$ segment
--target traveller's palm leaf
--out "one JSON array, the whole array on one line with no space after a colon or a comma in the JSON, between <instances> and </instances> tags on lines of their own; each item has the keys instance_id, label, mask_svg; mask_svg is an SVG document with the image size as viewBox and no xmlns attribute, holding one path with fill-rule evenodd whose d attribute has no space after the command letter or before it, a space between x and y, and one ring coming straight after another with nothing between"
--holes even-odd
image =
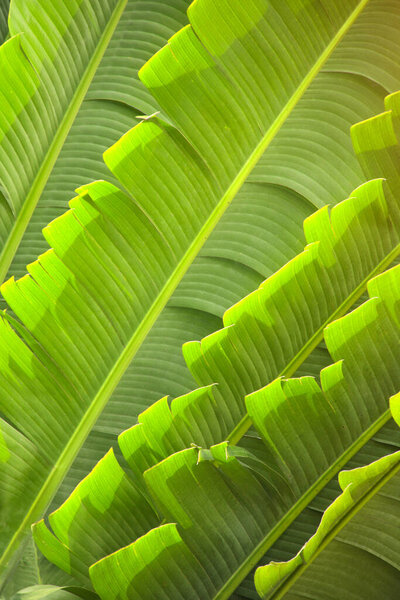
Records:
<instances>
[{"instance_id":1,"label":"traveller's palm leaf","mask_svg":"<svg viewBox=\"0 0 400 600\"><path fill-rule=\"evenodd\" d=\"M285 207L283 221L290 223L292 206L301 205L300 214L310 210L299 194L308 190L313 202L319 204L317 174L326 157L314 152L309 161L309 179L298 188L289 175L286 179L290 191L264 183L282 184L285 170L271 169L291 131L304 128L303 117L318 100L341 95L344 80L363 102L354 106L367 114L382 94L381 85L390 88L397 77L390 56L395 55L398 9L388 3L383 8L384 15L392 14L393 34L383 36L371 68L362 61L357 68L374 80L347 74L346 44L359 43L356 25L371 14L376 16L370 35L380 35L381 5L370 10L366 2L337 5L257 2L245 7L238 2L221 5L216 13L214 4L199 0L190 11L193 26L186 27L144 68L142 76L164 111L183 133L161 120L151 119L139 125L106 154L106 163L135 200L107 182L82 186L70 212L46 228L46 239L55 248L29 267L30 276L3 285L4 296L25 327L5 315L2 326L3 359L4 467L8 491L17 496L16 507L7 520L5 561L10 556L29 525L44 509L118 383L120 387L98 427L95 438L114 430L137 408L129 409L126 400L133 386L121 377L174 290L223 213L248 177L258 185L246 184L226 218L204 251L211 271L212 282L229 274L226 297L238 295L237 282L248 291L251 282L272 270L268 258L271 241L255 256L252 250L259 246L260 232L255 236L253 219L267 219L275 200ZM371 273L384 267L396 252L397 239L390 235L381 253L350 283L339 303L330 303L328 313L311 322L303 337L296 340L298 353L305 344L309 352L321 337L322 326L353 300ZM350 159L348 145L337 160L331 159L336 172L343 172L343 186L360 181L360 173ZM192 293L190 275L172 300L173 308L204 308L204 302ZM237 405L212 442L223 440L244 416L243 393L238 389ZM310 132L311 147L321 125L335 122L333 109L327 117L315 117ZM290 247L276 253L278 263L298 246L297 229L286 241ZM378 205L383 200L377 185L361 192L368 206L370 192ZM331 198L337 198L340 178L329 175ZM329 154L342 145L328 133L325 137ZM220 315L221 303L216 294L205 305ZM341 133L350 116L346 107L334 131ZM170 333L185 311L175 310L167 328ZM228 231L241 225L240 245ZM275 28L280 28L285 44L283 53ZM301 149L292 156L296 173ZM396 209L386 222L397 222ZM290 66L288 55L296 55L298 60ZM265 385L279 371L256 385ZM215 25L220 34L209 37ZM304 39L303 28L307 29L310 41ZM117 411L119 401L125 412ZM27 410L14 410L17 404ZM319 74L323 67L331 72Z\"/></svg>"},{"instance_id":2,"label":"traveller's palm leaf","mask_svg":"<svg viewBox=\"0 0 400 600\"><path fill-rule=\"evenodd\" d=\"M383 598L397 598L400 588L399 542L397 533L399 528L400 470L400 452L396 451L367 466L339 473L339 483L343 492L325 512L317 532L293 559L286 563L273 563L256 571L256 586L261 598L297 598L306 593L308 597L319 598L345 597L376 599ZM393 417L399 422L399 394L391 399Z\"/></svg>"},{"instance_id":3,"label":"traveller's palm leaf","mask_svg":"<svg viewBox=\"0 0 400 600\"><path fill-rule=\"evenodd\" d=\"M228 598L248 573L309 503L321 506L332 491L328 484L340 468L362 459L363 453L387 454L395 442L387 400L399 390L400 326L397 309L400 295L399 266L368 281L370 300L325 328L325 343L335 363L321 372L321 389L311 377L285 381L278 379L264 388L260 382L272 379L280 359L284 366L286 346L295 366L299 363L294 349L298 343L301 357L317 330L312 323L323 321L323 314L338 315L330 303L345 311L356 290L360 293L369 277L391 262L399 246L394 241L398 211L396 196L399 180L397 159L399 150L395 134L398 94L387 99L394 110L355 127L355 145L366 167L377 164L387 178L384 195L381 180L372 181L359 188L352 197L334 208L330 216L324 209L306 221L305 229L315 242L256 291L228 311L225 328L186 350L189 366L205 386L168 404L164 398L139 417L139 424L120 435L121 451L136 476L136 485L129 481L111 451L81 484L62 507L49 516L53 535L42 522L36 526L36 538L42 551L59 566L88 584L88 569L95 589L103 597L149 598L182 593L185 597ZM236 446L223 443L204 449L223 438L243 410L247 414L233 436L236 443L251 423L261 438L249 437ZM143 535L146 518L165 523ZM145 485L154 503L145 501L140 491ZM214 385L204 378L214 375ZM162 574L168 571L168 582Z\"/></svg>"}]
</instances>

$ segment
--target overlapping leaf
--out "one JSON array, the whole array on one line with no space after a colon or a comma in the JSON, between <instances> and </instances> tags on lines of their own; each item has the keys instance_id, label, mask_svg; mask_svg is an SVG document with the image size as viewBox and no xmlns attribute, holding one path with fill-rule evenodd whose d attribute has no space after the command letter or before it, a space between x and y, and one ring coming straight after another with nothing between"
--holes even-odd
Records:
<instances>
[{"instance_id":1,"label":"overlapping leaf","mask_svg":"<svg viewBox=\"0 0 400 600\"><path fill-rule=\"evenodd\" d=\"M273 373L256 372L272 362L264 357L282 357L287 343L300 343L300 349L308 346L307 326L315 317L324 323L324 310L334 315L330 302L345 309L352 289L360 292L373 271L371 264L387 265L393 257L393 236L398 215L395 192L398 184L398 148L394 131L395 115L388 113L355 127L354 134L365 163L378 161L387 176L385 196L379 179L364 185L349 199L334 208L330 216L324 209L309 219L304 229L317 241L303 253L228 312L227 327L194 347L204 372L219 368L212 384L172 401L170 408L165 398L140 416L140 423L120 436L120 447L141 488L142 473L160 516L171 522L146 534L137 529L138 541L117 552L116 547L126 544L107 523L128 521L120 502L118 488L111 483L106 493L112 498L100 513L93 508L99 486L91 474L62 507L49 516L54 535L41 522L35 531L41 550L61 567L85 580L85 571L104 551L104 547L88 548L83 534L89 522L100 538L105 529L113 537L108 542L111 555L92 566L92 582L101 597L151 598L162 593L148 583L166 585L165 597L179 593L181 583L187 597L228 597L273 543L343 465L376 434L390 436L388 398L399 390L400 326L397 307L400 294L399 266L369 281L370 301L326 327L325 340L335 364L321 371L321 389L311 377L284 382L280 379L262 388L263 379L273 379ZM203 448L223 438L232 424L226 399L243 401L246 395L247 424L252 422L261 437L256 453L223 443L208 450L182 449L194 443ZM110 455L97 466L96 474L106 485L117 466L110 465ZM161 575L170 560L173 575L166 582ZM177 566L180 560L190 565L183 575ZM397 95L387 101L396 107Z\"/></svg>"},{"instance_id":2,"label":"overlapping leaf","mask_svg":"<svg viewBox=\"0 0 400 600\"><path fill-rule=\"evenodd\" d=\"M330 325L326 342L332 357L339 361L322 371L320 388L312 378L277 381L246 397L248 411L265 447L262 460L240 448L231 447L224 442L207 450L191 448L175 453L144 472L144 480L160 516L168 522L143 535L143 527L137 524L138 512L144 519L151 506L130 508L126 499L134 496L120 491L127 485L132 485L110 453L80 485L72 496L50 516L51 533L42 521L36 528L36 538L42 551L60 566L85 581L85 572L90 566L90 575L95 589L102 599L129 598L179 597L179 593L188 598L228 598L249 570L257 563L274 540L337 471L389 419L388 398L399 389L400 325L396 307L400 297L400 267L395 267L370 282L371 299L348 315ZM135 470L141 469L140 460L125 451L133 430L128 430L122 437L121 448L129 464L136 463ZM107 546L114 553L91 566ZM115 553L117 545L123 546L129 536L141 538ZM167 439L153 436L154 445ZM123 524L123 535L118 530L118 524Z\"/></svg>"},{"instance_id":3,"label":"overlapping leaf","mask_svg":"<svg viewBox=\"0 0 400 600\"><path fill-rule=\"evenodd\" d=\"M297 598L306 593L309 598L349 597L362 599L397 598L400 590L400 569L398 544L400 487L399 468L400 452L395 452L367 466L350 471L344 471L339 474L339 483L343 492L325 512L316 533L293 559L286 563L272 563L257 570L255 579L258 592L262 598ZM399 394L391 399L393 417L399 417Z\"/></svg>"},{"instance_id":4,"label":"overlapping leaf","mask_svg":"<svg viewBox=\"0 0 400 600\"><path fill-rule=\"evenodd\" d=\"M10 40L0 48L2 92L1 104L2 120L0 151L2 158L1 187L2 193L1 213L0 268L3 278L11 261L13 273L20 274L25 271L25 264L36 257L43 247L42 227L65 210L73 189L78 184L104 176L108 172L100 154L134 124L138 110L154 110L154 102L149 101L149 94L137 79L137 70L168 38L177 28L186 22L187 0L178 0L172 3L127 1L99 3L91 1L57 2L38 1L27 3L16 0L12 5L10 17ZM2 17L7 24L8 1L1 4ZM27 224L27 234L22 237ZM1 535L5 533L3 523Z\"/></svg>"},{"instance_id":5,"label":"overlapping leaf","mask_svg":"<svg viewBox=\"0 0 400 600\"><path fill-rule=\"evenodd\" d=\"M69 476L67 484L60 489L59 500L65 498L71 488L95 461L129 420L133 423L139 413L166 392L176 397L192 389L193 381L181 358L181 344L189 339L198 339L221 326L219 318L227 307L254 288L265 278L302 249L301 222L312 210L312 205L320 206L327 201L337 202L364 179L352 153L348 132L350 124L377 111L384 91L398 88L395 60L399 38L396 34L398 23L397 10L389 3L368 3L326 63L324 73L319 73L284 123L250 177L251 184L245 184L171 301L150 332L141 350L122 379ZM360 35L370 22L374 22L373 34L380 40L368 61L357 58L352 65L347 61L348 49L359 43ZM190 104L184 107L189 120L195 117ZM285 7L280 1L271 9L275 14ZM271 77L270 57L266 56L265 67ZM201 95L195 91L191 97L196 100ZM220 113L222 122L226 114L221 109ZM283 66L278 55L278 65ZM317 104L322 110L314 110Z\"/></svg>"},{"instance_id":6,"label":"overlapping leaf","mask_svg":"<svg viewBox=\"0 0 400 600\"><path fill-rule=\"evenodd\" d=\"M138 414L163 395L179 396L193 389L193 379L184 367L180 349L183 342L201 337L222 326L218 319L228 307L255 288L261 281L281 267L304 246L299 224L312 210L311 205L319 207L329 202L335 203L343 199L364 179L352 151L348 134L350 124L381 109L379 98L384 89L398 89L395 45L399 39L396 33L399 24L392 5L374 2L367 4L314 80L288 116L253 171L219 224L148 336L142 347L115 391L96 427L112 442L113 436L126 427L127 417L134 423ZM320 369L328 358L321 350L304 368L307 373L316 361ZM95 437L90 437L84 455L96 457ZM369 51L372 35L379 37L376 55ZM181 107L188 120L195 120L190 104ZM278 2L270 9L275 14L284 8L284 3ZM364 39L366 45L365 50L360 49L357 57L351 48L361 46ZM259 82L252 72L250 76L255 90ZM60 490L59 502L65 498L67 489ZM83 462L83 457L76 464L76 473ZM201 94L193 93L192 98L196 99ZM274 71L268 69L272 81ZM374 34L370 25L374 22ZM367 51L368 61L363 59ZM354 65L349 57L354 56Z\"/></svg>"},{"instance_id":7,"label":"overlapping leaf","mask_svg":"<svg viewBox=\"0 0 400 600\"><path fill-rule=\"evenodd\" d=\"M25 265L36 258L43 248L42 227L65 210L73 188L102 176L107 172L101 159L102 152L132 126L139 110L154 108L154 103L148 102L148 94L137 82L137 69L157 50L177 28L185 23L186 0L176 0L167 8L163 2L138 3L131 0L111 0L99 3L93 0L60 1L56 3L45 0L30 2L14 0L11 6L9 24L11 38L0 49L2 94L1 103L2 117L0 141L1 167L0 175L2 196L1 208L0 271L3 281L12 262L11 273L21 275L25 270ZM128 28L131 36L125 36Z\"/></svg>"},{"instance_id":8,"label":"overlapping leaf","mask_svg":"<svg viewBox=\"0 0 400 600\"><path fill-rule=\"evenodd\" d=\"M3 287L12 308L30 332L5 316L3 323L3 339L8 348L4 361L5 393L2 410L17 429L4 422L6 445L4 453L12 495L26 468L30 479L19 491L21 516L32 501L9 551L14 547L29 521L44 508L146 334L194 257L226 208L267 147L273 149L272 142L313 81L353 23L362 15L367 2L328 6L320 12L320 6L258 2L245 9L238 2L216 9L205 1L195 3L191 11L192 26L181 31L144 71L142 75L169 118L179 126L184 136L164 122L155 120L143 123L107 155L114 173L134 196L140 208L110 184L84 185L73 205L73 211L47 228L46 238L56 248L30 267L31 276ZM12 402L26 398L42 417L41 428L26 414L15 415ZM325 75L315 90L310 89L309 101L329 91L329 84L339 80ZM386 85L388 66L383 53L376 52L382 75L375 80ZM275 33L278 22L288 35L284 54ZM375 84L366 86L369 107L382 92ZM230 260L242 250L228 246L216 254ZM269 79L277 55L282 56L280 78ZM311 38L305 43L298 22L306 26ZM208 37L217 22L221 25L218 37ZM392 53L396 43L390 35L384 38ZM352 86L363 88L365 82L349 77ZM241 269L246 286L255 277ZM255 198L265 190L261 186L250 188ZM290 67L288 60L290 52L300 59ZM151 241L152 247L142 251L137 244ZM257 66L257 71L242 67L250 62ZM239 222L242 213L238 210L231 222ZM11 535L16 523L7 522ZM350 169L348 179L359 176ZM331 69L340 70L334 60ZM11 331L10 324L18 331L18 336Z\"/></svg>"},{"instance_id":9,"label":"overlapping leaf","mask_svg":"<svg viewBox=\"0 0 400 600\"><path fill-rule=\"evenodd\" d=\"M245 433L251 421L247 415L243 417L245 396L278 376L293 374L322 336L324 325L340 314L344 314L365 288L368 279L391 263L399 251L398 228L399 210L397 188L399 184L399 148L394 131L396 119L392 111L354 127L354 138L367 172L374 176L379 172L386 177L384 195L381 180L372 181L355 191L351 198L333 208L330 215L326 207L305 221L305 232L309 244L304 252L269 279L256 291L228 310L224 317L225 328L205 338L201 343L195 342L185 345L184 352L189 368L203 388L180 399L173 400L169 409L167 399L161 400L139 416L140 425L134 427L130 436L130 454L148 452L147 467L192 443L207 446L227 438L236 441ZM400 95L392 95L386 102L395 109Z\"/></svg>"},{"instance_id":10,"label":"overlapping leaf","mask_svg":"<svg viewBox=\"0 0 400 600\"><path fill-rule=\"evenodd\" d=\"M295 109L285 118L283 127L271 141L260 167L256 166L250 178L253 183L245 185L205 248L203 255L196 263L149 334L143 348L123 378L60 491L59 499L63 499L99 457L128 420L135 421L137 414L166 391L177 396L193 388L193 380L181 361L180 345L189 339L197 339L221 326L218 318L228 306L255 287L258 283L302 248L300 223L312 209L311 203L320 206L323 188L325 200L336 201L363 178L352 154L347 131L349 125L361 116L370 114L378 109L384 88L389 90L397 86L392 56L396 55L397 11L389 4L361 9L355 25L351 28L330 57L326 66L329 72L310 74L309 81L316 76L302 98L297 97ZM380 39L379 49L371 59L371 64L357 62L359 76L343 73L341 56L348 46L358 41L358 27L371 20L375 21L374 34ZM64 163L47 196L51 207L55 191L58 195L67 168ZM24 256L33 258L42 246L35 235L35 253L25 247ZM382 10L393 26L389 36L385 25L383 31ZM278 11L292 9L279 3L271 9L278 19ZM191 105L185 105L185 110L189 120L195 117ZM264 97L269 96L273 82L265 82ZM271 77L269 65L272 58L267 55L264 67ZM277 163L286 165L288 170L276 177L280 168ZM110 49L111 56L121 52L120 47ZM225 112L220 110L221 124L225 123ZM315 152L316 144L323 146L324 152ZM201 100L201 95L195 91L192 98ZM314 111L316 103L324 110ZM127 90L127 86L118 85L117 89ZM345 71L356 69L346 64ZM131 29L135 12L128 24ZM42 214L38 224L46 221ZM286 176L286 187L280 185ZM125 40L127 35L121 32L121 39ZM285 65L279 61L278 71ZM160 15L160 21L164 22L166 16ZM129 62L124 62L125 73ZM323 172L330 173L324 180ZM107 90L106 98L113 93ZM143 21L140 17L138 29Z\"/></svg>"},{"instance_id":11,"label":"overlapping leaf","mask_svg":"<svg viewBox=\"0 0 400 600\"><path fill-rule=\"evenodd\" d=\"M70 76L69 72L60 74L55 63L45 64L50 79L56 79L59 83L60 102L70 111L76 103L76 113L66 131L57 130L55 137L60 146L59 152L55 153L53 166L43 178L42 185L43 189L37 192L37 204L24 234L20 231L18 246L9 271L13 276L22 276L26 271L26 265L34 260L48 248L41 230L52 220L65 212L75 189L94 180L106 178L115 183L102 158L102 153L132 127L137 124L137 115L154 113L158 107L146 89L138 80L138 69L167 41L168 37L187 22L186 11L190 0L174 0L170 3L159 0L126 0L119 2L112 0L111 5L125 6L112 34L102 49L103 54L98 66L90 72L85 71L75 83L82 86L86 79L87 91L80 100L74 96L69 105L67 91L63 83ZM85 2L86 6L80 0L75 4L81 8L75 17L82 29L80 39L78 29L74 34L74 41L68 51L76 54L87 53L79 61L66 55L61 43L57 56L63 67L70 62L78 64L94 60L85 32L92 27L98 28L97 35L105 33L96 22L107 4L91 0ZM62 13L64 4L72 6L69 2L48 3L42 0L38 2L25 3L26 17L28 23L56 18L53 13L46 17L47 11L53 7ZM42 35L40 27L36 27L31 33L37 43L46 48L48 37ZM44 127L50 127L47 102L43 107ZM29 158L40 162L39 149L35 150L35 158ZM29 102L24 111L28 113L32 108ZM30 57L29 48L23 47L25 53ZM51 157L43 158L44 163L49 162ZM75 91L71 80L71 94ZM70 23L71 31L77 25ZM20 37L23 44L25 34Z\"/></svg>"},{"instance_id":12,"label":"overlapping leaf","mask_svg":"<svg viewBox=\"0 0 400 600\"><path fill-rule=\"evenodd\" d=\"M105 2L95 10L92 2L84 1L52 3L40 2L27 3L16 0L11 6L9 18L10 39L0 48L2 107L0 151L1 206L0 257L0 273L3 280L26 227L92 78L126 3L113 0Z\"/></svg>"}]
</instances>

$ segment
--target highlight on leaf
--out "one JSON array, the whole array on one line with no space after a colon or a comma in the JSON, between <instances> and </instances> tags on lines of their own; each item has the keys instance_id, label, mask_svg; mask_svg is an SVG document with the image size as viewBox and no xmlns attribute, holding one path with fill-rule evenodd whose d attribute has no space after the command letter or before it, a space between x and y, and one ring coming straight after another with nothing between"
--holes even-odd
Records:
<instances>
[{"instance_id":1,"label":"highlight on leaf","mask_svg":"<svg viewBox=\"0 0 400 600\"><path fill-rule=\"evenodd\" d=\"M365 464L389 464L398 439L388 408L388 398L399 391L399 266L399 164L400 66L400 7L390 0L329 1L195 0L185 16L188 0L124 0L57 2L12 0L8 19L11 38L0 49L4 83L0 107L0 182L5 206L0 205L0 274L15 273L0 289L11 310L0 315L0 468L2 481L0 587L6 600L24 585L49 583L20 593L38 597L75 595L86 598L255 598L252 572L258 564L285 562L297 552L331 501L320 530L299 557L313 557L315 539L323 545L338 525L331 515L341 511L335 474L344 467L355 475L348 487L376 469ZM314 569L296 557L289 564L256 573L294 570L275 593L284 593ZM391 570L384 564L382 582L371 591L388 593ZM37 519L33 534L47 562L30 544L29 527ZM78 193L64 213L73 178ZM266 578L256 579L260 594L268 594ZM373 118L386 94L385 112ZM50 251L40 240L42 226ZM353 156L348 128L361 119L352 129Z\"/></svg>"},{"instance_id":2,"label":"highlight on leaf","mask_svg":"<svg viewBox=\"0 0 400 600\"><path fill-rule=\"evenodd\" d=\"M317 531L293 559L286 563L273 563L257 569L255 576L255 584L260 597L267 599L290 598L300 595L305 591L309 594L330 594L334 587L336 595L353 594L376 600L383 595L387 598L395 598L399 591L398 560L398 541L396 533L399 526L398 494L400 483L400 452L396 451L368 465L339 473L339 483L342 493L326 510ZM396 394L390 401L393 417L400 426L399 413L400 394ZM342 577L337 577L339 571Z\"/></svg>"},{"instance_id":3,"label":"highlight on leaf","mask_svg":"<svg viewBox=\"0 0 400 600\"><path fill-rule=\"evenodd\" d=\"M372 280L369 285L371 299L329 326L325 339L329 353L337 362L321 371L321 389L311 377L283 381L279 379L246 397L248 415L259 435L257 454L244 447L231 447L225 442L212 447L208 453L195 448L180 450L161 460L160 449L168 440L180 445L179 430L171 418L167 421L159 416L169 410L164 401L155 405L153 418L143 417L142 422L120 436L122 452L136 474L142 472L150 503L140 510L145 516L154 502L160 521L177 523L182 540L179 544L180 552L192 554L193 572L185 572L186 580L196 582L204 571L216 586L214 594L227 595L263 556L276 539L340 469L374 436L384 430L389 421L388 398L399 390L400 324L395 309L400 297L399 267L395 267ZM113 544L102 536L103 549L86 546L81 535L97 512L82 486L97 490L96 478L101 477L105 492L113 501L104 503L101 517L90 529L102 531L106 523L128 521L130 517L120 497L119 487L107 473L108 467L104 459L63 505L50 516L51 533L42 522L34 527L35 540L43 553L61 567L87 583L85 572L90 572L94 588L104 598L114 597L104 582L116 580L118 593L127 586L125 598L153 597L156 588L149 587L148 596L136 595L143 582L156 577L156 572L169 554L167 550L157 559L163 532L145 534L146 546L152 548L145 570L137 553L123 550L123 564L132 564L120 571L120 558L116 546L125 544L115 528L107 529ZM109 544L110 556L91 566L104 550L104 544ZM207 389L195 396L202 402L213 403ZM137 530L133 537L143 537L143 531L132 521ZM72 507L80 505L79 497L86 510L77 512ZM62 541L64 555L53 552ZM137 573L134 579L127 578L127 572ZM135 489L143 490L139 479ZM383 338L381 331L391 332Z\"/></svg>"}]
</instances>

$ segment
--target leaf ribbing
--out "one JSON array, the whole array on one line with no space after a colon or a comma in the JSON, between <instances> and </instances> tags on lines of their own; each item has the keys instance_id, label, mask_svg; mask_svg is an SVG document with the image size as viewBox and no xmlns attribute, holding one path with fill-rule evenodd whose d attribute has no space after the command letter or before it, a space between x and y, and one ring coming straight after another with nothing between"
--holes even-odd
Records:
<instances>
[{"instance_id":1,"label":"leaf ribbing","mask_svg":"<svg viewBox=\"0 0 400 600\"><path fill-rule=\"evenodd\" d=\"M314 27L318 45L306 44L294 27L300 18L308 21L316 9L306 3L299 11L288 5L285 10L290 41L299 57L304 54L305 60L290 69L286 63L279 99L270 96L271 86L264 74L257 90L240 79L232 80L232 52L214 53L213 40L199 40L202 16L208 12L197 2L190 13L196 21L196 32L190 26L181 31L145 68L143 76L164 110L182 130L185 136L160 120L144 121L105 156L115 175L133 196L140 208L111 184L99 183L83 187L71 205L73 210L51 224L45 231L46 238L54 248L29 267L30 276L3 285L4 295L29 332L5 317L2 323L2 339L7 348L3 363L4 391L2 410L15 428L4 422L8 445L12 446L14 464L5 463L12 489L13 470L22 471L26 461L36 473L26 485L19 509L24 516L13 535L15 524L8 520L8 533L14 536L5 556L14 550L31 520L44 509L135 353L169 297L259 156L260 151L272 138L340 40L365 5L365 1L346 6L344 11L327 11L325 28ZM251 60L259 60L253 37L263 21L269 24L265 32L264 48L277 43L270 22L272 12L280 20L278 8L255 3L246 13L240 37L241 61L256 53ZM13 401L23 405L25 395L45 426L40 434L28 411L15 415ZM152 245L150 255L136 251L139 243ZM234 38L238 33L235 19L227 24ZM14 369L20 374L20 388L14 386ZM159 80L167 74L168 80L159 88ZM189 96L191 101L182 110L181 101L185 102ZM245 9L237 2L234 9L240 12ZM154 194L161 199L157 206L153 201ZM225 16L219 14L220 23L225 23ZM263 67L266 74L269 69L268 61ZM121 213L115 214L116 206L121 207ZM228 101L229 111L222 110ZM64 427L58 426L61 415ZM52 405L46 401L50 393ZM12 518L19 518L17 509ZM127 252L132 260L127 264Z\"/></svg>"}]
</instances>

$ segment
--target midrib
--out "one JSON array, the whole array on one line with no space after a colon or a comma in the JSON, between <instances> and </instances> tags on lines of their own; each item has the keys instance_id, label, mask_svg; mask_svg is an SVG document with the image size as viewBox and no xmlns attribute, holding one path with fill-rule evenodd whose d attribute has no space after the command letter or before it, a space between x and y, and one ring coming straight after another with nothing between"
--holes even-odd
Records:
<instances>
[{"instance_id":1,"label":"midrib","mask_svg":"<svg viewBox=\"0 0 400 600\"><path fill-rule=\"evenodd\" d=\"M362 509L400 470L400 464L396 464L360 499L348 513L346 513L336 526L332 530L323 541L309 561L298 568L270 598L270 600L281 600L303 573L318 557L321 553L340 532Z\"/></svg>"},{"instance_id":2,"label":"midrib","mask_svg":"<svg viewBox=\"0 0 400 600\"><path fill-rule=\"evenodd\" d=\"M340 456L336 460L315 482L307 491L277 523L254 549L249 556L215 596L214 600L227 600L241 582L258 563L272 545L287 529L290 525L310 503L315 497L332 479L338 471L344 467L348 462L391 418L391 413L388 409Z\"/></svg>"},{"instance_id":3,"label":"midrib","mask_svg":"<svg viewBox=\"0 0 400 600\"><path fill-rule=\"evenodd\" d=\"M54 465L32 506L11 541L0 561L0 585L2 581L1 570L18 546L30 524L41 515L46 508L100 414L103 410L116 386L174 291L207 239L262 155L273 140L297 104L349 29L370 0L362 0L338 31L267 131L222 197L219 203L201 229L172 274L121 354L78 425L69 442ZM217 594L220 600L229 596ZM121 14L123 7L118 10Z\"/></svg>"},{"instance_id":4,"label":"midrib","mask_svg":"<svg viewBox=\"0 0 400 600\"><path fill-rule=\"evenodd\" d=\"M71 100L49 148L42 162L39 170L20 210L5 244L0 254L0 283L4 281L27 226L28 225L68 134L80 108L106 49L124 10L128 0L119 0L101 37L94 53Z\"/></svg>"},{"instance_id":5,"label":"midrib","mask_svg":"<svg viewBox=\"0 0 400 600\"><path fill-rule=\"evenodd\" d=\"M302 365L305 360L323 339L325 328L331 323L344 316L354 304L362 295L366 291L368 282L374 277L386 270L400 254L400 242L393 249L368 275L353 291L346 299L329 317L319 328L282 371L275 378L284 377L288 378L294 375L298 368ZM252 425L251 417L246 413L241 420L227 438L231 445L236 445Z\"/></svg>"},{"instance_id":6,"label":"midrib","mask_svg":"<svg viewBox=\"0 0 400 600\"><path fill-rule=\"evenodd\" d=\"M3 282L17 250L20 242L58 157L100 63L123 13L128 0L119 0L101 36L90 61L70 102L53 140L43 160L40 168L21 209L0 255L0 282ZM7 574L5 569L9 570L13 565L8 564L10 559L20 542L31 522L31 517L39 511L44 510L49 500L43 499L42 495L43 487L41 492L21 525L0 558L0 592L6 579ZM50 475L57 473L60 465L56 464ZM57 486L63 478L57 477ZM48 485L48 478L44 486Z\"/></svg>"}]
</instances>

